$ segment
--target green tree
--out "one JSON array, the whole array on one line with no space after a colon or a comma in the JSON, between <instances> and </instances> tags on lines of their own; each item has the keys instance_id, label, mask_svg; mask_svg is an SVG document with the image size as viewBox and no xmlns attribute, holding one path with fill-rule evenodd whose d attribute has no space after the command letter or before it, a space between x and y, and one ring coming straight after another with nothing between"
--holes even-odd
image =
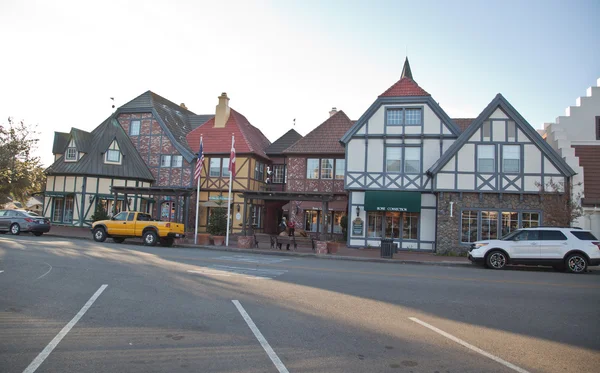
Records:
<instances>
[{"instance_id":1,"label":"green tree","mask_svg":"<svg viewBox=\"0 0 600 373\"><path fill-rule=\"evenodd\" d=\"M94 213L91 218L92 218L92 221L108 220L109 218L108 212L106 210L100 200L96 204Z\"/></svg>"},{"instance_id":2,"label":"green tree","mask_svg":"<svg viewBox=\"0 0 600 373\"><path fill-rule=\"evenodd\" d=\"M34 126L27 124L23 121L16 122L12 117L8 117L8 125L0 125L0 203L6 202L9 196L15 200L23 202L31 195L36 192L42 191L42 187L45 179L39 158L32 155L33 150L35 150L39 141L39 134Z\"/></svg>"},{"instance_id":3,"label":"green tree","mask_svg":"<svg viewBox=\"0 0 600 373\"><path fill-rule=\"evenodd\" d=\"M210 234L214 236L225 236L227 231L227 210L223 207L213 208L211 214L209 218L208 225L207 229Z\"/></svg>"}]
</instances>

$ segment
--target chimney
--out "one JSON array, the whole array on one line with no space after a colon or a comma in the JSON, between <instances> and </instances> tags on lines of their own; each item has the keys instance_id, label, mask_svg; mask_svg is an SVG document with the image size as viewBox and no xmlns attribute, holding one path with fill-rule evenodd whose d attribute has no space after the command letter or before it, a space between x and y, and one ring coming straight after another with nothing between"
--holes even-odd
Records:
<instances>
[{"instance_id":1,"label":"chimney","mask_svg":"<svg viewBox=\"0 0 600 373\"><path fill-rule=\"evenodd\" d=\"M331 111L329 113L330 117L331 117L337 113L337 108L335 107L333 107Z\"/></svg>"},{"instance_id":2,"label":"chimney","mask_svg":"<svg viewBox=\"0 0 600 373\"><path fill-rule=\"evenodd\" d=\"M228 104L229 100L226 93L224 92L218 97L219 101L216 107L215 122L214 127L219 128L224 128L227 122L230 115L230 108Z\"/></svg>"}]
</instances>

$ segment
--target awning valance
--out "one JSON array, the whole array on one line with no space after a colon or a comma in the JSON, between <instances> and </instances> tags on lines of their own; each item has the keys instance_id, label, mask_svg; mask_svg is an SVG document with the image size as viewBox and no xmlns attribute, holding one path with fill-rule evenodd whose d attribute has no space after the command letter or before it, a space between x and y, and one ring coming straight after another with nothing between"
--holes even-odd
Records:
<instances>
[{"instance_id":1,"label":"awning valance","mask_svg":"<svg viewBox=\"0 0 600 373\"><path fill-rule=\"evenodd\" d=\"M365 211L389 211L412 212L421 212L421 192L394 191L365 191Z\"/></svg>"}]
</instances>

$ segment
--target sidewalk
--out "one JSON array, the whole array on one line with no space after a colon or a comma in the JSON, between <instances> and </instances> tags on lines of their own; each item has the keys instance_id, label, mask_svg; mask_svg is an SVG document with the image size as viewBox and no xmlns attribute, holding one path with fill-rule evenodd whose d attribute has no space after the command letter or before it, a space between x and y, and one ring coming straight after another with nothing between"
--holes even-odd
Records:
<instances>
[{"instance_id":1,"label":"sidewalk","mask_svg":"<svg viewBox=\"0 0 600 373\"><path fill-rule=\"evenodd\" d=\"M346 246L340 246L337 254L316 254L309 248L300 248L296 251L289 251L270 248L270 242L259 242L259 247L251 249L238 249L236 241L234 237L229 246L193 245L193 239L184 239L185 243L177 243L175 247L199 248L213 250L263 254L268 255L298 256L305 257L315 257L325 259L396 263L440 265L449 266L462 266L471 264L467 258L463 257L438 256L432 253L414 252L399 252L393 255L393 259L386 259L380 258L380 252L379 248L362 249L350 248ZM92 240L92 234L89 228L52 226L51 230L44 235L52 237L72 238ZM141 243L141 239L128 239L128 241Z\"/></svg>"}]
</instances>

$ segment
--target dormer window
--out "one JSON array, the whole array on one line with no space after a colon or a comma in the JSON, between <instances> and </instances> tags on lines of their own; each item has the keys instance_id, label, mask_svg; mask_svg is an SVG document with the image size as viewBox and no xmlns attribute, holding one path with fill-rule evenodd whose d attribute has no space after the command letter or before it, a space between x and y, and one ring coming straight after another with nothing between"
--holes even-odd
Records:
<instances>
[{"instance_id":1,"label":"dormer window","mask_svg":"<svg viewBox=\"0 0 600 373\"><path fill-rule=\"evenodd\" d=\"M121 164L121 154L120 149L116 140L113 140L113 141L108 149L105 154L105 163L120 164Z\"/></svg>"},{"instance_id":2,"label":"dormer window","mask_svg":"<svg viewBox=\"0 0 600 373\"><path fill-rule=\"evenodd\" d=\"M76 147L73 139L72 138L66 150L65 155L65 161L73 162L77 161L78 156Z\"/></svg>"}]
</instances>

